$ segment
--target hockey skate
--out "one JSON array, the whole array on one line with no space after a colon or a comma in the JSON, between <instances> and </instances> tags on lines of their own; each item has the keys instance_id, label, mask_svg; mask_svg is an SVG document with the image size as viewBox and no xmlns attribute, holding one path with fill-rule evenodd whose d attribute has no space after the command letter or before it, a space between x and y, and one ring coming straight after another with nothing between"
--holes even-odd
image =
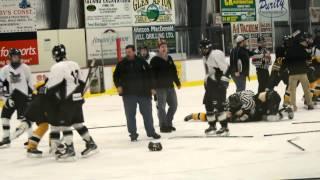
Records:
<instances>
[{"instance_id":1,"label":"hockey skate","mask_svg":"<svg viewBox=\"0 0 320 180\"><path fill-rule=\"evenodd\" d=\"M32 149L28 149L27 152L27 157L32 158L41 158L43 153L43 152L39 150L36 148Z\"/></svg>"},{"instance_id":2,"label":"hockey skate","mask_svg":"<svg viewBox=\"0 0 320 180\"><path fill-rule=\"evenodd\" d=\"M91 141L86 141L86 147L81 153L82 157L87 157L91 155L96 154L98 152L97 148L98 148L96 144L95 143L91 137L90 140Z\"/></svg>"},{"instance_id":3,"label":"hockey skate","mask_svg":"<svg viewBox=\"0 0 320 180\"><path fill-rule=\"evenodd\" d=\"M225 127L223 127L216 132L217 136L229 136L229 129Z\"/></svg>"},{"instance_id":4,"label":"hockey skate","mask_svg":"<svg viewBox=\"0 0 320 180\"><path fill-rule=\"evenodd\" d=\"M56 157L56 160L59 161L63 162L74 161L76 160L75 157L74 145L72 144L70 145L65 145L64 149L60 149L60 147L58 147L58 151L55 153Z\"/></svg>"},{"instance_id":5,"label":"hockey skate","mask_svg":"<svg viewBox=\"0 0 320 180\"><path fill-rule=\"evenodd\" d=\"M186 116L184 119L185 122L189 121L193 119L193 114L189 114L191 115Z\"/></svg>"},{"instance_id":6,"label":"hockey skate","mask_svg":"<svg viewBox=\"0 0 320 180\"><path fill-rule=\"evenodd\" d=\"M5 137L7 138L3 138L3 139L0 143L0 148L9 148L10 146L11 141L9 137Z\"/></svg>"},{"instance_id":7,"label":"hockey skate","mask_svg":"<svg viewBox=\"0 0 320 180\"><path fill-rule=\"evenodd\" d=\"M9 137L6 137L5 139L4 137L0 143L0 148L6 148L10 147L10 144L11 142Z\"/></svg>"},{"instance_id":8,"label":"hockey skate","mask_svg":"<svg viewBox=\"0 0 320 180\"><path fill-rule=\"evenodd\" d=\"M206 129L205 132L206 135L215 135L217 130L216 126L210 125L209 128Z\"/></svg>"},{"instance_id":9,"label":"hockey skate","mask_svg":"<svg viewBox=\"0 0 320 180\"><path fill-rule=\"evenodd\" d=\"M293 108L287 105L283 105L285 106L283 108L279 110L279 114L282 120L283 116L283 112L287 113L287 115L290 120L294 118L294 110L292 109Z\"/></svg>"}]
</instances>

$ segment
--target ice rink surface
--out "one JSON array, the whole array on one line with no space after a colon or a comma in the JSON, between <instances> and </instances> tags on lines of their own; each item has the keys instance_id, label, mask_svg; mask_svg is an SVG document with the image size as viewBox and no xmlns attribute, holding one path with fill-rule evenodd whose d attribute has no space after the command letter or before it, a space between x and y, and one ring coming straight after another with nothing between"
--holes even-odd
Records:
<instances>
[{"instance_id":1,"label":"ice rink surface","mask_svg":"<svg viewBox=\"0 0 320 180\"><path fill-rule=\"evenodd\" d=\"M84 143L76 132L74 134L75 146L78 158L77 162L59 163L48 155L48 136L46 135L40 145L40 149L44 151L44 157L40 159L30 159L26 157L26 150L22 147L27 138L26 134L12 143L10 149L0 149L0 156L1 180L42 180L46 179L55 180L108 180L112 179L119 180L211 180L219 179L244 180L264 180L320 177L320 133L313 133L268 137L264 137L264 134L314 130L320 130L320 124L292 124L292 122L300 122L320 120L320 107L313 111L306 111L303 107L301 86L299 87L297 99L299 109L293 121L247 123L241 124L230 124L230 135L240 136L245 135L255 136L252 138L168 139L172 137L186 135L202 135L208 124L201 122L184 122L183 118L191 112L203 112L204 108L202 104L203 87L198 87L184 88L178 91L179 106L175 118L174 124L178 131L171 134L162 134L161 142L163 146L162 152L149 152L147 146L151 139L147 138L143 126L141 115L137 116L140 137L138 142L130 143L126 127L90 130L90 132L98 145L100 153L85 159L80 157L80 153L84 148ZM101 96L87 99L84 109L87 127L93 127L120 125L125 125L125 119L122 101L119 96ZM287 140L297 138L294 142L303 147L305 151L300 150L287 142ZM154 105L153 111L156 128L159 132L156 110ZM257 90L257 84L252 80L248 89ZM285 87L281 84L277 89L283 95ZM235 86L231 84L227 94L234 92ZM13 130L17 122L12 120Z\"/></svg>"}]
</instances>

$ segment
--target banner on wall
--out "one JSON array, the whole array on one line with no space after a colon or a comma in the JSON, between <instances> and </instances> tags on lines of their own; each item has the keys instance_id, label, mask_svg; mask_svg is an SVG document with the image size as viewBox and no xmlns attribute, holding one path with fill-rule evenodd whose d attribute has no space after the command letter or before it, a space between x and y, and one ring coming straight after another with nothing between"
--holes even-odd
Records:
<instances>
[{"instance_id":1,"label":"banner on wall","mask_svg":"<svg viewBox=\"0 0 320 180\"><path fill-rule=\"evenodd\" d=\"M115 28L113 29L115 33L106 33L106 31L111 30L106 28L92 29L87 29L86 32L87 36L86 40L87 48L88 59L90 60L97 59L116 59L117 57L117 49L116 42L117 38L121 38L121 52L123 58L125 55L125 46L133 43L132 31L132 27L123 27L119 28Z\"/></svg>"},{"instance_id":2,"label":"banner on wall","mask_svg":"<svg viewBox=\"0 0 320 180\"><path fill-rule=\"evenodd\" d=\"M310 7L310 19L311 23L320 23L320 7Z\"/></svg>"},{"instance_id":3,"label":"banner on wall","mask_svg":"<svg viewBox=\"0 0 320 180\"><path fill-rule=\"evenodd\" d=\"M257 0L257 11L259 15L259 20L262 21L288 21L289 19L289 11L288 0Z\"/></svg>"},{"instance_id":4,"label":"banner on wall","mask_svg":"<svg viewBox=\"0 0 320 180\"><path fill-rule=\"evenodd\" d=\"M230 22L249 21L256 21L256 5L255 0L221 0L221 6L222 20L227 23Z\"/></svg>"},{"instance_id":5,"label":"banner on wall","mask_svg":"<svg viewBox=\"0 0 320 180\"><path fill-rule=\"evenodd\" d=\"M176 52L176 45L175 30L175 26L173 25L162 25L158 26L149 26L137 27L133 27L133 30L135 42L137 47L140 47L147 46L149 49L154 51L157 47L158 40L159 38L164 39L167 41L170 53Z\"/></svg>"},{"instance_id":6,"label":"banner on wall","mask_svg":"<svg viewBox=\"0 0 320 180\"><path fill-rule=\"evenodd\" d=\"M16 48L20 50L22 54L22 61L27 64L30 65L35 65L39 64L38 54L37 37L35 32L33 33L24 33L4 34L0 34L0 68L8 63L8 58L9 50L12 48ZM18 36L23 36L27 38L21 38Z\"/></svg>"},{"instance_id":7,"label":"banner on wall","mask_svg":"<svg viewBox=\"0 0 320 180\"><path fill-rule=\"evenodd\" d=\"M143 26L156 25L175 24L175 13L174 0L132 0L133 10L133 22L134 26Z\"/></svg>"},{"instance_id":8,"label":"banner on wall","mask_svg":"<svg viewBox=\"0 0 320 180\"><path fill-rule=\"evenodd\" d=\"M34 0L0 0L0 33L24 32L32 32L36 31L36 21L35 4Z\"/></svg>"},{"instance_id":9,"label":"banner on wall","mask_svg":"<svg viewBox=\"0 0 320 180\"><path fill-rule=\"evenodd\" d=\"M273 47L272 34L272 23L270 22L266 23L252 22L247 22L239 23L241 22L237 23L231 23L231 29L232 37L234 37L235 37L237 35L241 35L246 37L249 38L248 41L248 46L250 49L254 49L257 48L257 39L259 36L263 36L265 38L266 42L266 46L268 49L272 49ZM234 42L234 38L233 38L233 40Z\"/></svg>"},{"instance_id":10,"label":"banner on wall","mask_svg":"<svg viewBox=\"0 0 320 180\"><path fill-rule=\"evenodd\" d=\"M132 0L115 0L117 1L111 0L84 0L85 4L85 16L86 28L96 28L115 27L132 26L132 6L131 4Z\"/></svg>"}]
</instances>

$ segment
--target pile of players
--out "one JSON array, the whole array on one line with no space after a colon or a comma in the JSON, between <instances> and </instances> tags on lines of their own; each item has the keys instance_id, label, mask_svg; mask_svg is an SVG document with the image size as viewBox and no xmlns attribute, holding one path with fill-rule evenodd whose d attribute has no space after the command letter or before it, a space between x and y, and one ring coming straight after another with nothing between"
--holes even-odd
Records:
<instances>
[{"instance_id":1,"label":"pile of players","mask_svg":"<svg viewBox=\"0 0 320 180\"><path fill-rule=\"evenodd\" d=\"M0 148L9 147L12 141L27 131L29 132L29 138L26 144L29 157L41 157L42 151L38 150L38 145L41 139L48 130L51 125L50 136L50 152L55 156L57 160L73 160L76 154L74 149L73 140L73 129L78 132L85 142L86 147L81 154L83 156L88 156L97 150L97 146L90 135L87 128L84 124L84 120L82 108L84 101L83 96L86 85L86 79L81 73L79 65L75 62L67 59L66 54L66 49L64 45L58 45L53 48L52 53L53 57L56 62L51 68L49 75L45 82L41 82L36 85L33 82L30 68L21 61L21 52L14 48L9 50L8 59L11 61L1 69L0 79L1 85L0 87L2 96L5 98L5 104L2 110L1 115L3 131L3 138L0 144ZM14 134L10 136L10 120L15 111L17 111L17 119L21 121ZM36 123L38 127L32 133L32 124ZM59 136L63 133L63 138Z\"/></svg>"},{"instance_id":2,"label":"pile of players","mask_svg":"<svg viewBox=\"0 0 320 180\"><path fill-rule=\"evenodd\" d=\"M270 75L268 69L271 64L270 59L270 54L263 44L264 38L259 36L258 40L259 48L249 53L253 55L252 62L257 68L265 65L265 72L259 72L258 76L265 73L268 78L259 81L259 90L257 94L249 90L245 90L234 93L227 98L226 93L228 86L230 74L230 69L222 51L217 48L208 40L202 40L200 44L200 51L203 57L206 72L205 83L205 93L203 102L207 113L194 113L185 117L185 121L196 120L207 121L209 124L209 128L205 130L205 134L214 134L224 136L229 135L228 122L272 121L278 121L284 118L284 115L287 115L289 119L293 119L296 108L290 104L290 92L288 88L289 71L286 65L286 51L295 43L303 41L307 42L305 49L308 54L308 59L307 63L309 68L307 76L310 82L309 90L315 105L320 99L320 29L315 29L315 37L314 41L311 34L298 31L291 36L284 36L282 45L276 49L276 59L272 65L272 69ZM282 80L286 87L286 92L284 96L283 107L280 107L281 97L274 89ZM221 127L218 131L216 127L217 122L220 122ZM313 109L313 107L308 106L308 109Z\"/></svg>"}]
</instances>

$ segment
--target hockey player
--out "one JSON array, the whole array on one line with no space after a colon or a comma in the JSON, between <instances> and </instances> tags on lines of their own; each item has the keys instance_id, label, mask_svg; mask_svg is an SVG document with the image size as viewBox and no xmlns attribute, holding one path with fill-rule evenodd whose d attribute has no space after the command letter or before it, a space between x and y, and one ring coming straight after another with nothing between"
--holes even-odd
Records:
<instances>
[{"instance_id":1,"label":"hockey player","mask_svg":"<svg viewBox=\"0 0 320 180\"><path fill-rule=\"evenodd\" d=\"M284 105L287 106L290 104L290 93L288 89L288 83L289 73L287 68L285 65L285 59L286 53L289 47L291 47L292 43L292 37L290 36L284 36L283 39L283 44L279 47L276 48L276 57L275 61L272 66L271 74L269 80L267 89L269 90L273 90L275 86L279 86L277 85L282 81L286 86L286 91L284 97Z\"/></svg>"},{"instance_id":2,"label":"hockey player","mask_svg":"<svg viewBox=\"0 0 320 180\"><path fill-rule=\"evenodd\" d=\"M228 125L225 116L224 105L226 98L226 90L229 82L229 78L227 78L227 73L229 66L228 62L226 61L224 53L213 46L209 40L205 39L200 42L200 51L203 57L205 68L206 73L205 82L205 93L203 102L205 106L206 112L206 117L209 123L209 128L205 130L206 134L212 133L216 133L218 135L228 135L229 133ZM220 130L216 131L216 121L220 121L221 126Z\"/></svg>"},{"instance_id":3,"label":"hockey player","mask_svg":"<svg viewBox=\"0 0 320 180\"><path fill-rule=\"evenodd\" d=\"M319 101L320 91L320 40L315 39L314 41L314 45L312 51L312 66L314 69L314 74L316 81L311 84L311 88L314 88L314 93L313 100L315 101ZM320 33L320 30L319 31Z\"/></svg>"},{"instance_id":4,"label":"hockey player","mask_svg":"<svg viewBox=\"0 0 320 180\"><path fill-rule=\"evenodd\" d=\"M252 63L256 68L257 77L258 81L258 93L265 91L267 87L267 84L269 80L269 67L271 64L271 56L269 51L266 47L266 46L265 38L262 36L259 37L258 38L258 48L254 50L254 55L252 58Z\"/></svg>"},{"instance_id":5,"label":"hockey player","mask_svg":"<svg viewBox=\"0 0 320 180\"><path fill-rule=\"evenodd\" d=\"M3 86L1 88L4 92L6 98L5 104L2 110L1 116L2 120L3 138L0 143L0 147L7 147L11 144L10 136L10 120L15 111L17 111L17 119L21 121L20 126L16 129L15 137L11 137L13 139L17 137L23 133L27 129L31 129L31 123L27 121L24 116L24 113L32 93L33 85L32 77L30 68L25 64L21 62L21 52L17 49L13 48L9 50L9 56L10 63L2 68L1 71L0 80Z\"/></svg>"},{"instance_id":6,"label":"hockey player","mask_svg":"<svg viewBox=\"0 0 320 180\"><path fill-rule=\"evenodd\" d=\"M83 77L78 64L73 61L67 60L66 55L66 49L64 45L58 45L53 48L52 53L54 59L57 63L52 66L46 86L45 94L52 99L50 103L52 108L48 109L48 119L51 126L51 145L54 149L59 146L60 132L63 132L65 144L65 148L64 152L56 151L56 159L62 159L71 158L75 156L73 141L73 134L71 129L72 125L79 133L86 142L86 150L81 155L85 155L89 152L98 148L89 134L87 129L83 124L84 120L82 106L84 102L83 95L83 91L85 87L85 81Z\"/></svg>"}]
</instances>

